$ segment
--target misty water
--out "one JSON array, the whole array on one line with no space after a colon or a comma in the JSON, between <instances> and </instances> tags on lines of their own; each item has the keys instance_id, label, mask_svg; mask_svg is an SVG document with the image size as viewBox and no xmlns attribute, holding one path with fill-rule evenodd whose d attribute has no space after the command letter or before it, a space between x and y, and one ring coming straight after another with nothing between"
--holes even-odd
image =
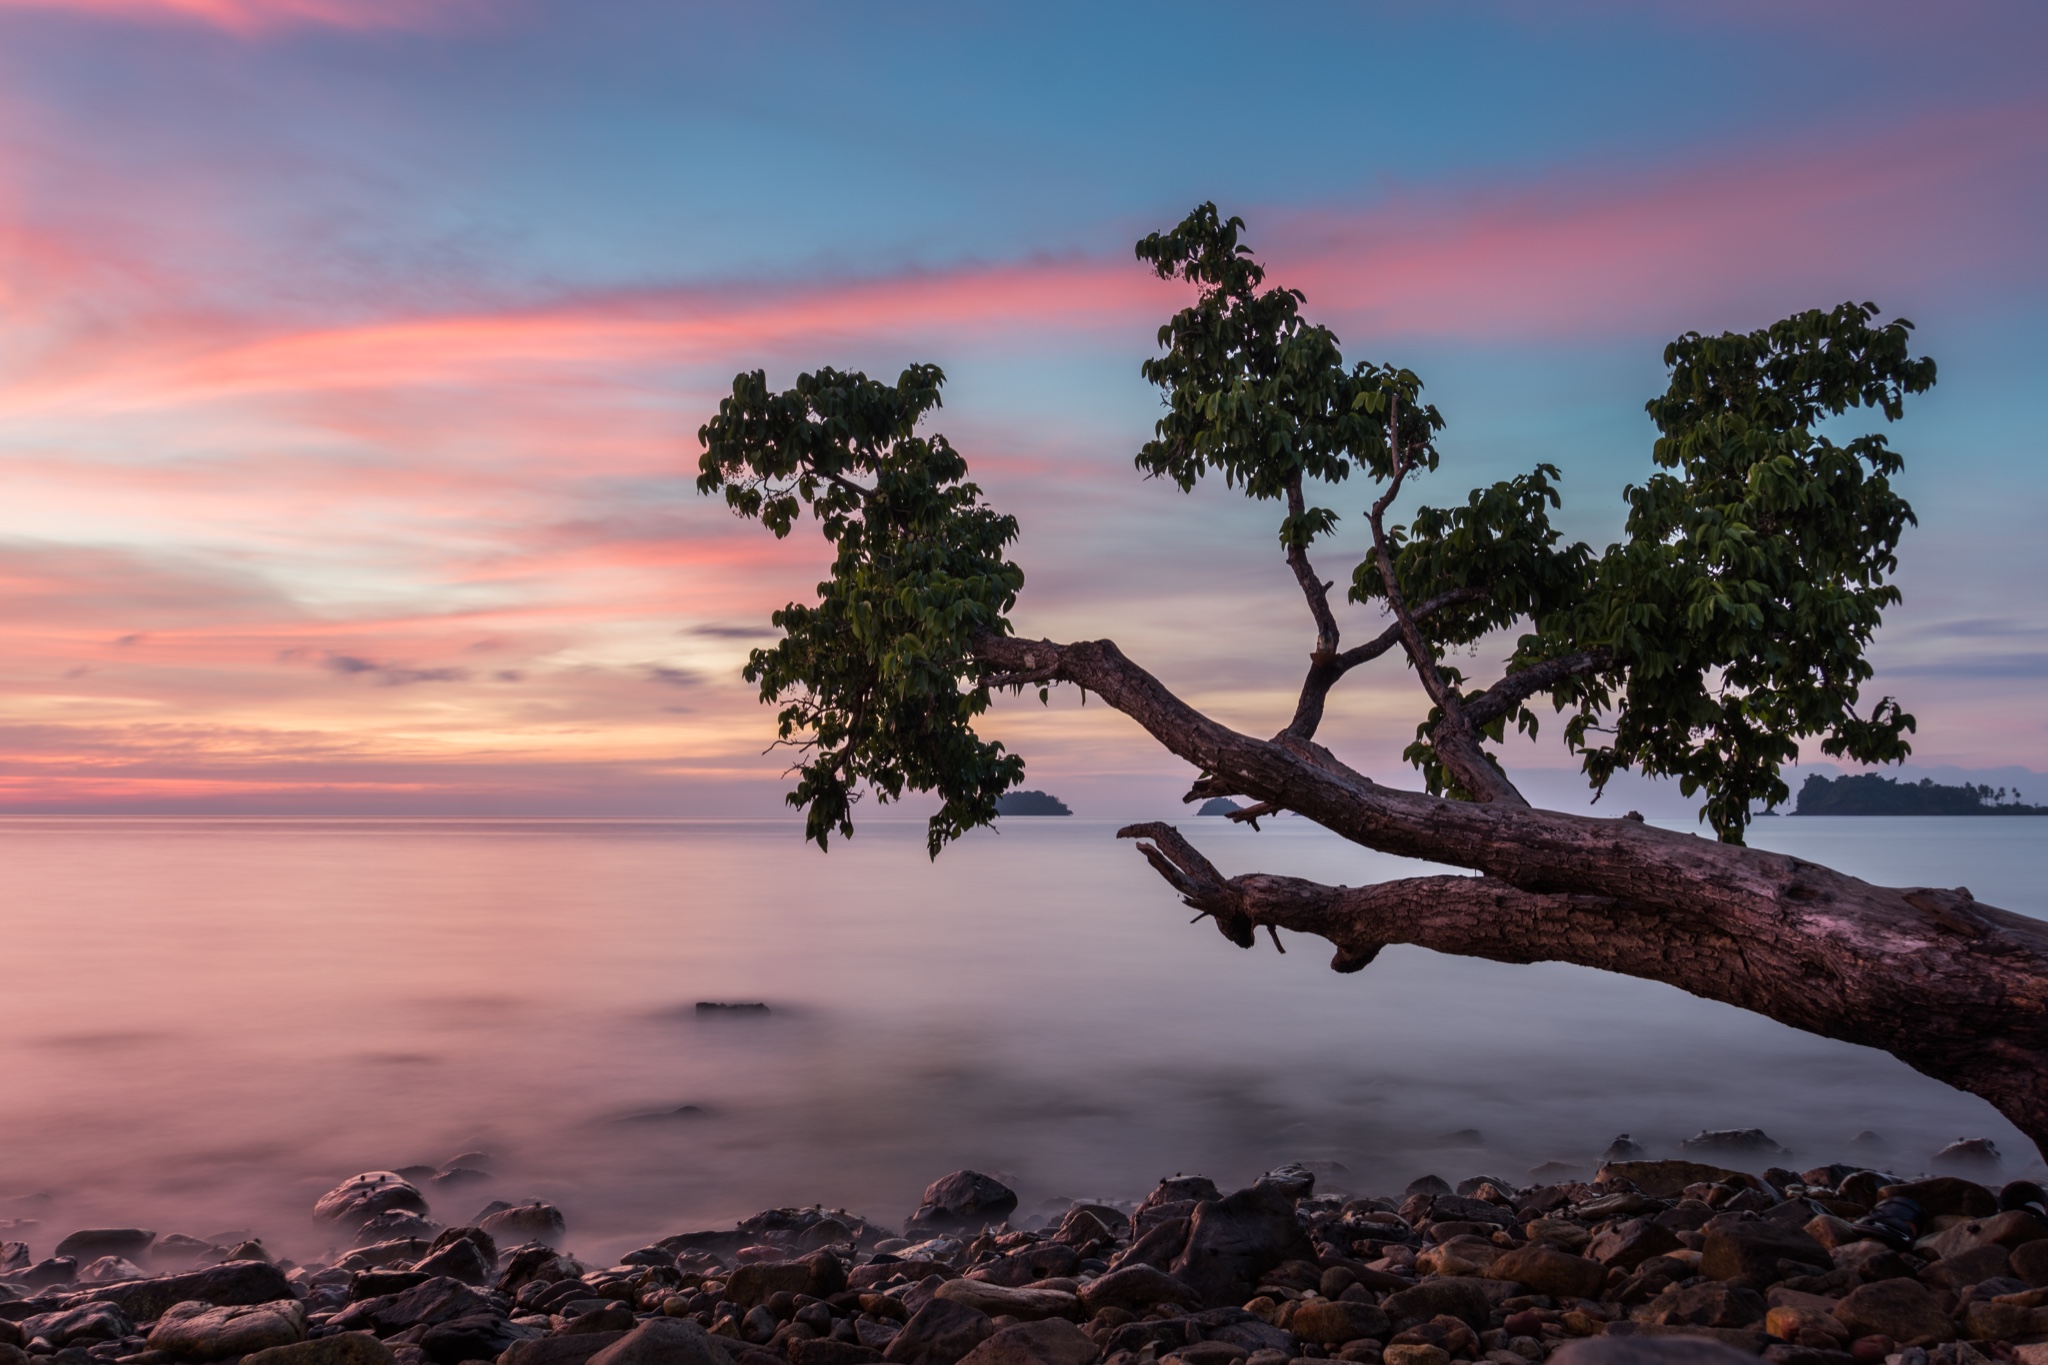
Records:
<instances>
[{"instance_id":1,"label":"misty water","mask_svg":"<svg viewBox=\"0 0 2048 1365\"><path fill-rule=\"evenodd\" d=\"M920 823L875 821L823 856L785 822L100 820L0 820L6 877L4 1032L0 1034L0 1219L35 1219L37 1251L72 1227L132 1223L204 1237L251 1228L291 1255L320 1249L306 1212L318 1194L353 1171L441 1163L470 1148L495 1157L492 1182L431 1194L437 1221L466 1221L490 1198L557 1203L579 1253L601 1255L780 1204L827 1203L896 1223L935 1176L965 1165L998 1174L1021 1192L1024 1215L1054 1199L1134 1196L1176 1170L1239 1182L1286 1159L1324 1163L1324 1186L1380 1192L1424 1172L1513 1176L1549 1160L1590 1168L1612 1137L1626 1131L1662 1155L1700 1128L1761 1127L1808 1165L1842 1157L1860 1129L1885 1137L1893 1169L1915 1169L1956 1136L1993 1137L2014 1174L2039 1166L2030 1146L1988 1107L1873 1051L1812 1037L1670 988L1555 964L1511 967L1392 947L1360 975L1336 976L1319 939L1240 951L1186 912L1107 821L1015 818L927 862ZM1753 841L1889 884L1967 885L1982 900L2048 919L2048 819L1785 819L1759 821ZM1270 821L1262 832L1191 818L1180 822L1227 872L1269 870L1358 885L1421 867L1356 849L1300 820ZM702 1014L697 1001L766 1002L767 1014Z\"/></svg>"}]
</instances>

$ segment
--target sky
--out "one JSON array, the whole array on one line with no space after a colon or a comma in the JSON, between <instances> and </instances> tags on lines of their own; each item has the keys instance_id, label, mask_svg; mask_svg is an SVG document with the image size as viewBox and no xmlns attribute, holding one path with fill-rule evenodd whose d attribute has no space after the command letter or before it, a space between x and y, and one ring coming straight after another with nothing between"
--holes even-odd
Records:
<instances>
[{"instance_id":1,"label":"sky","mask_svg":"<svg viewBox=\"0 0 2048 1365\"><path fill-rule=\"evenodd\" d=\"M0 812L681 816L772 815L784 788L770 715L738 673L778 605L808 598L829 557L808 530L781 544L693 491L698 431L737 372L942 365L950 379L938 420L995 504L1023 520L1021 633L1114 640L1194 704L1257 734L1282 727L1313 635L1276 546L1274 507L1142 480L1131 465L1159 410L1138 369L1186 291L1148 276L1131 244L1212 199L1354 357L1410 365L1448 419L1443 467L1418 494L1439 503L1545 460L1564 470L1565 527L1600 546L1620 533L1623 485L1646 477L1663 345L1686 330L1754 329L1797 309L1867 299L1912 321L1942 380L1892 431L1915 509L1874 685L1919 717L1916 764L2048 770L2045 417L2048 283L2048 10L2029 0L1364 4L708 5L666 0L0 0ZM1146 810L1177 797L1188 771L1104 706L1005 700L987 725L1084 814ZM1338 694L1322 738L1375 777L1417 786L1398 757L1424 707L1392 658ZM1548 798L1573 800L1572 762L1551 735L1508 756ZM1362 552L1359 487L1318 566L1341 582ZM1380 629L1372 609L1348 607L1348 641Z\"/></svg>"}]
</instances>

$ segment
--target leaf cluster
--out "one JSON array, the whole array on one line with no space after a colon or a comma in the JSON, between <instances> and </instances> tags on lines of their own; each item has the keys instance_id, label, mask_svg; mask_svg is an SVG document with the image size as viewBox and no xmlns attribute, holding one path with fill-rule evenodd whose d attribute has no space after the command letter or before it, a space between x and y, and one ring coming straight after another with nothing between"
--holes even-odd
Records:
<instances>
[{"instance_id":1,"label":"leaf cluster","mask_svg":"<svg viewBox=\"0 0 2048 1365\"><path fill-rule=\"evenodd\" d=\"M753 650L744 673L766 702L779 704L779 742L800 751L788 804L806 810L806 836L825 848L832 830L852 835L851 809L863 784L886 803L908 791L938 791L944 804L928 823L928 852L994 817L997 798L1024 778L1024 760L975 735L972 720L988 708L989 689L972 681L971 644L981 630L1004 634L1024 576L1004 555L1018 533L1017 521L986 506L964 460L942 436L917 436L919 420L939 405L944 376L935 365L907 367L894 385L830 369L802 375L790 391L770 392L763 371L740 374L715 417L701 429L700 493L721 492L732 509L786 538L807 506L837 553L815 605L790 604L772 616L785 637L772 648Z\"/></svg>"}]
</instances>

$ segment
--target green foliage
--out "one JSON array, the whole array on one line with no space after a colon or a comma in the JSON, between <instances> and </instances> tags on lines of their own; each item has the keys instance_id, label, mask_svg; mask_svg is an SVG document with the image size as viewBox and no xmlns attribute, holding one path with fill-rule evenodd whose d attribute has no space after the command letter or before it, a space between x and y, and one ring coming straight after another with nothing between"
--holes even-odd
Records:
<instances>
[{"instance_id":1,"label":"green foliage","mask_svg":"<svg viewBox=\"0 0 2048 1365\"><path fill-rule=\"evenodd\" d=\"M912 366L893 385L828 369L800 376L794 389L771 395L761 371L740 375L713 420L701 429L700 493L722 490L729 506L785 538L807 505L838 552L815 607L791 603L772 617L785 636L774 648L753 650L744 674L767 702L780 702L779 742L799 749L798 786L785 799L807 812L806 835L825 848L832 828L851 836L851 809L862 784L887 803L909 790L939 792L944 804L928 823L928 852L995 817L997 798L1024 778L1024 760L975 735L972 720L988 708L988 689L972 681L971 642L978 631L1004 633L1024 575L1003 553L1017 535L1017 522L985 506L963 460L942 436L918 437L914 428L939 402L944 376L936 366Z\"/></svg>"}]
</instances>

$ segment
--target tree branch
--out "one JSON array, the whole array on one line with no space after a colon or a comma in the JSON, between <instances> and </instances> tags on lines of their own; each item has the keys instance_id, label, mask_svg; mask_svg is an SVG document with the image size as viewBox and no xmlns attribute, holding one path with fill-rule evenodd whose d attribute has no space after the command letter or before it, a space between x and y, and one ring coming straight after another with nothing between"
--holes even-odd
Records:
<instances>
[{"instance_id":1,"label":"tree branch","mask_svg":"<svg viewBox=\"0 0 2048 1365\"><path fill-rule=\"evenodd\" d=\"M1483 726L1508 713L1532 696L1577 675L1601 670L1613 664L1612 650L1602 647L1535 664L1506 676L1482 693L1464 700L1465 715L1473 726Z\"/></svg>"}]
</instances>

